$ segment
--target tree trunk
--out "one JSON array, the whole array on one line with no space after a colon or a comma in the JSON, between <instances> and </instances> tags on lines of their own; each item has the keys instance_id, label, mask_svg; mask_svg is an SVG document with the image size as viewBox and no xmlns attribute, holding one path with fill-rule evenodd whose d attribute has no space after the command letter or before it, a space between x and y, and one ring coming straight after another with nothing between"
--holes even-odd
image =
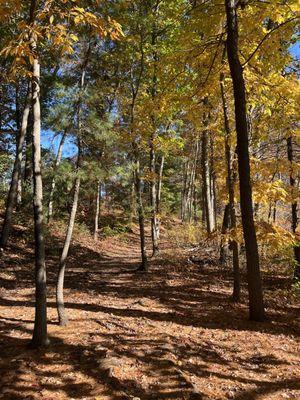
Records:
<instances>
[{"instance_id":1,"label":"tree trunk","mask_svg":"<svg viewBox=\"0 0 300 400\"><path fill-rule=\"evenodd\" d=\"M138 215L139 223L140 237L141 259L141 264L138 270L145 271L148 269L147 260L146 246L145 237L145 223L144 210L142 198L142 192L140 172L140 163L138 155L136 155L135 164L135 184L137 203Z\"/></svg>"},{"instance_id":2,"label":"tree trunk","mask_svg":"<svg viewBox=\"0 0 300 400\"><path fill-rule=\"evenodd\" d=\"M73 201L71 210L69 218L68 226L59 265L59 269L57 282L56 293L57 309L59 321L59 326L66 326L68 322L68 317L64 305L64 298L63 293L64 285L64 281L66 262L71 241L74 227L77 209L80 187L80 179L81 157L81 141L82 140L78 139L78 153L76 171L76 176L74 186Z\"/></svg>"},{"instance_id":3,"label":"tree trunk","mask_svg":"<svg viewBox=\"0 0 300 400\"><path fill-rule=\"evenodd\" d=\"M131 188L130 201L130 221L129 219L130 225L134 222L133 221L137 214L136 205L137 204L135 186L135 174L133 173Z\"/></svg>"},{"instance_id":4,"label":"tree trunk","mask_svg":"<svg viewBox=\"0 0 300 400\"><path fill-rule=\"evenodd\" d=\"M43 222L43 191L41 169L41 152L40 135L41 129L40 92L40 66L39 61L36 55L36 39L32 34L31 43L31 47L32 51L35 55L33 63L32 94L33 108L33 141L32 145L33 157L33 197L34 219L35 245L35 282L36 290L35 297L36 301L35 308L35 318L33 335L31 343L32 347L40 347L48 344L47 329L47 308L46 285L45 247L44 243ZM31 12L33 16L35 11L36 1L32 0L31 5Z\"/></svg>"},{"instance_id":5,"label":"tree trunk","mask_svg":"<svg viewBox=\"0 0 300 400\"><path fill-rule=\"evenodd\" d=\"M294 196L294 192L296 184L296 180L294 176L294 172L293 163L294 159L293 148L293 142L291 136L287 138L287 150L288 160L290 164L290 182L292 197ZM296 200L292 198L291 211L291 225L292 231L295 235L297 228L298 224L298 220L297 209L298 205ZM296 243L294 247L295 268L294 275L295 279L300 279L300 244Z\"/></svg>"},{"instance_id":6,"label":"tree trunk","mask_svg":"<svg viewBox=\"0 0 300 400\"><path fill-rule=\"evenodd\" d=\"M211 194L211 177L209 165L210 165L209 160L208 153L209 155L208 148L208 133L205 129L202 135L202 179L203 191L205 202L205 207L206 223L207 231L209 234L213 232L215 228L214 220L214 209L213 200Z\"/></svg>"},{"instance_id":7,"label":"tree trunk","mask_svg":"<svg viewBox=\"0 0 300 400\"><path fill-rule=\"evenodd\" d=\"M227 185L229 202L228 203L229 206L230 224L232 230L235 230L237 225L236 220L235 197L235 188L236 176L234 160L232 160L231 148L230 143L231 133L229 121L227 100L226 100L224 80L224 75L223 71L220 75L220 85L222 101L224 119L225 137L225 156L227 168ZM230 240L230 246L229 246L232 251L233 261L233 276L234 278L233 293L232 297L233 301L238 302L240 299L240 278L239 255L239 248L237 240Z\"/></svg>"},{"instance_id":8,"label":"tree trunk","mask_svg":"<svg viewBox=\"0 0 300 400\"><path fill-rule=\"evenodd\" d=\"M32 164L31 166L32 160L32 137L33 123L33 119L32 112L29 113L29 114L27 127L25 141L25 163L24 178L24 182L26 189L31 188L32 182Z\"/></svg>"},{"instance_id":9,"label":"tree trunk","mask_svg":"<svg viewBox=\"0 0 300 400\"><path fill-rule=\"evenodd\" d=\"M20 129L18 136L16 152L9 192L7 198L6 207L2 231L0 247L3 248L6 246L10 231L12 222L13 210L15 205L17 194L19 173L20 171L22 159L22 153L27 127L29 114L31 105L32 95L31 88L31 84L29 84L24 108L23 112L22 121Z\"/></svg>"},{"instance_id":10,"label":"tree trunk","mask_svg":"<svg viewBox=\"0 0 300 400\"><path fill-rule=\"evenodd\" d=\"M213 135L209 134L210 148L210 188L212 201L213 207L213 211L214 225L216 228L217 224L217 200L216 179L216 174L214 164L214 145L213 141L212 136Z\"/></svg>"},{"instance_id":11,"label":"tree trunk","mask_svg":"<svg viewBox=\"0 0 300 400\"><path fill-rule=\"evenodd\" d=\"M222 238L221 237L220 255L219 260L222 265L225 265L228 255L228 244L227 239L225 242L223 238L223 237L228 231L230 227L230 206L228 202L225 206L221 232Z\"/></svg>"},{"instance_id":12,"label":"tree trunk","mask_svg":"<svg viewBox=\"0 0 300 400\"><path fill-rule=\"evenodd\" d=\"M18 133L16 145L16 149L18 149L18 145L22 121L21 120L21 115L19 99L19 86L17 83L16 90L16 98L15 102L16 110L15 112L16 116L16 125ZM17 193L16 204L17 204L16 208L18 210L22 202L22 153L21 156L21 160L18 167L18 176ZM23 141L24 143L24 138Z\"/></svg>"},{"instance_id":13,"label":"tree trunk","mask_svg":"<svg viewBox=\"0 0 300 400\"><path fill-rule=\"evenodd\" d=\"M151 219L151 227L152 249L152 256L154 256L158 253L159 249L158 242L159 231L157 214L157 207L156 200L157 202L156 171L155 167L156 163L156 157L154 145L156 135L157 134L153 133L150 140L150 163L149 168L151 177L150 184L150 197Z\"/></svg>"},{"instance_id":14,"label":"tree trunk","mask_svg":"<svg viewBox=\"0 0 300 400\"><path fill-rule=\"evenodd\" d=\"M164 165L164 155L162 155L160 164L158 177L157 188L157 201L156 199L157 213L159 214L161 210L160 209L161 198L162 186L163 171Z\"/></svg>"},{"instance_id":15,"label":"tree trunk","mask_svg":"<svg viewBox=\"0 0 300 400\"><path fill-rule=\"evenodd\" d=\"M186 222L187 208L188 186L189 164L190 164L189 161L186 161L183 166L183 184L181 196L181 218L182 222Z\"/></svg>"},{"instance_id":16,"label":"tree trunk","mask_svg":"<svg viewBox=\"0 0 300 400\"><path fill-rule=\"evenodd\" d=\"M99 178L97 185L96 204L95 214L94 227L94 240L96 241L98 239L99 225L100 205L101 195L101 181Z\"/></svg>"},{"instance_id":17,"label":"tree trunk","mask_svg":"<svg viewBox=\"0 0 300 400\"><path fill-rule=\"evenodd\" d=\"M66 136L66 132L64 132L61 138L59 145L55 162L53 168L53 175L50 188L49 200L48 205L48 209L47 222L49 223L52 217L53 213L53 200L55 189L56 183L56 179L55 174L60 163L62 158L62 151Z\"/></svg>"},{"instance_id":18,"label":"tree trunk","mask_svg":"<svg viewBox=\"0 0 300 400\"><path fill-rule=\"evenodd\" d=\"M265 317L262 286L260 272L258 247L253 215L252 193L250 167L248 131L246 107L246 101L245 86L242 67L239 59L238 36L238 24L236 6L235 0L225 0L225 4L227 21L227 53L233 86L234 93L235 115L237 138L238 168L239 172L241 210L243 230L246 250L247 272L249 299L249 315L251 320L262 321Z\"/></svg>"}]
</instances>

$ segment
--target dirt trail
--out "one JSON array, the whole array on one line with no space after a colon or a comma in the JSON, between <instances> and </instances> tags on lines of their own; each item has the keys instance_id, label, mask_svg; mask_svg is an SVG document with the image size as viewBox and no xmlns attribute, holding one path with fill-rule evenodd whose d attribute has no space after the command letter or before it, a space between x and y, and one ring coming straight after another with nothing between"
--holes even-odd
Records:
<instances>
[{"instance_id":1,"label":"dirt trail","mask_svg":"<svg viewBox=\"0 0 300 400\"><path fill-rule=\"evenodd\" d=\"M70 320L69 327L63 328L57 326L54 291L59 239L52 237L48 244L49 308L49 330L51 345L45 352L31 351L25 349L31 334L34 313L32 272L33 254L30 243L15 244L8 250L1 276L1 296L0 307L1 383L0 398L7 399L143 399L300 399L299 372L299 348L296 338L296 317L299 309L285 302L281 308L271 296L275 282L270 283L267 307L270 320L264 323L252 323L247 320L246 306L230 304L231 281L229 274L222 274L218 265L207 265L202 268L188 263L176 255L177 249L166 241L158 258L151 261L149 274L135 273L139 258L138 236L132 233L123 238L111 238L96 244L90 239L78 240L73 243L67 267L65 298Z\"/></svg>"}]
</instances>

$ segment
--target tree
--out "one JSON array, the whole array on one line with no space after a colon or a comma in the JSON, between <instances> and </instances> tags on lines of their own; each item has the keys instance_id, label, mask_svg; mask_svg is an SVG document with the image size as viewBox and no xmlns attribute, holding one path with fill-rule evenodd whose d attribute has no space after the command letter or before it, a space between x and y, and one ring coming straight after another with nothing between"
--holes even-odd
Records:
<instances>
[{"instance_id":1,"label":"tree","mask_svg":"<svg viewBox=\"0 0 300 400\"><path fill-rule=\"evenodd\" d=\"M41 148L40 139L41 125L40 94L40 64L37 51L37 36L33 31L30 35L30 45L33 56L33 64L32 81L31 85L32 89L33 129L33 139L32 143L33 149L33 197L34 219L35 243L35 278L36 292L35 297L36 301L35 308L35 319L33 335L31 343L33 347L40 347L48 344L47 329L47 305L46 282L45 250L43 226L43 190L41 166ZM30 15L30 23L34 24L37 4L36 0L31 0Z\"/></svg>"},{"instance_id":2,"label":"tree","mask_svg":"<svg viewBox=\"0 0 300 400\"><path fill-rule=\"evenodd\" d=\"M233 86L235 111L235 118L237 138L238 170L239 172L240 196L243 230L246 250L248 287L249 297L249 315L251 320L260 321L264 320L265 316L263 298L263 293L260 272L258 248L253 215L252 192L251 182L249 153L248 132L245 86L242 67L239 58L238 35L238 26L237 5L235 0L225 0L226 15L227 21L227 54Z\"/></svg>"}]
</instances>

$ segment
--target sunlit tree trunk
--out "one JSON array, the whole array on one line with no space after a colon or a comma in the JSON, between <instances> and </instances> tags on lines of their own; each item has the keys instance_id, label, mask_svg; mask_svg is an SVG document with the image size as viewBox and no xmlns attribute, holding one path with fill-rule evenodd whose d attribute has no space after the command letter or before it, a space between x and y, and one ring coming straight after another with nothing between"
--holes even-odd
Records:
<instances>
[{"instance_id":1,"label":"sunlit tree trunk","mask_svg":"<svg viewBox=\"0 0 300 400\"><path fill-rule=\"evenodd\" d=\"M205 201L205 209L206 223L207 231L209 234L213 232L215 228L214 207L212 193L212 186L210 169L209 154L209 147L208 149L209 140L208 131L204 130L202 137L202 183L203 193Z\"/></svg>"},{"instance_id":2,"label":"sunlit tree trunk","mask_svg":"<svg viewBox=\"0 0 300 400\"><path fill-rule=\"evenodd\" d=\"M99 220L100 210L101 192L101 179L99 179L97 183L96 203L95 207L95 211L94 228L94 240L96 240L98 239L99 227Z\"/></svg>"},{"instance_id":3,"label":"sunlit tree trunk","mask_svg":"<svg viewBox=\"0 0 300 400\"><path fill-rule=\"evenodd\" d=\"M227 170L227 177L228 201L230 221L230 226L232 230L235 230L237 225L236 219L235 196L235 189L236 175L234 163L232 159L232 154L230 143L231 135L231 131L229 122L228 107L225 93L224 76L223 71L220 75L220 85L222 102L224 119L225 137L225 155ZM232 250L233 262L233 269L234 283L232 299L237 302L240 300L240 278L239 255L239 248L237 240L230 240L230 249Z\"/></svg>"},{"instance_id":4,"label":"sunlit tree trunk","mask_svg":"<svg viewBox=\"0 0 300 400\"><path fill-rule=\"evenodd\" d=\"M35 34L31 35L31 50L34 55L32 84L33 120L33 140L32 144L33 158L33 197L34 219L35 251L35 316L33 336L31 343L32 347L40 347L48 344L47 329L47 304L46 281L45 250L43 226L43 190L41 168L41 146L40 142L41 124L40 95L40 64L36 53L37 47ZM36 0L31 0L31 21L33 21L36 7Z\"/></svg>"},{"instance_id":5,"label":"sunlit tree trunk","mask_svg":"<svg viewBox=\"0 0 300 400\"><path fill-rule=\"evenodd\" d=\"M216 175L214 163L214 144L213 139L211 134L209 134L210 150L210 190L213 207L213 213L214 225L216 229L217 223L217 196L216 179Z\"/></svg>"},{"instance_id":6,"label":"sunlit tree trunk","mask_svg":"<svg viewBox=\"0 0 300 400\"><path fill-rule=\"evenodd\" d=\"M160 211L161 200L162 186L163 173L164 165L164 161L165 159L163 154L161 157L161 159L159 169L157 187L157 198L156 202L157 212L159 215Z\"/></svg>"},{"instance_id":7,"label":"sunlit tree trunk","mask_svg":"<svg viewBox=\"0 0 300 400\"><path fill-rule=\"evenodd\" d=\"M235 110L235 117L237 137L237 146L241 209L243 229L246 251L248 288L249 296L249 315L251 320L262 321L265 317L262 286L260 272L258 247L253 215L252 192L250 168L248 131L246 105L245 82L244 84L243 70L239 58L238 35L238 20L235 0L225 0L225 5L227 21L227 53L233 85Z\"/></svg>"},{"instance_id":8,"label":"sunlit tree trunk","mask_svg":"<svg viewBox=\"0 0 300 400\"><path fill-rule=\"evenodd\" d=\"M157 190L156 167L155 169L156 161L155 146L154 144L156 136L157 135L153 134L150 140L150 168L149 168L151 176L150 185L150 196L151 218L151 226L152 248L152 256L154 256L158 253L159 249L158 242L159 231L157 214L157 203L156 205L157 197Z\"/></svg>"},{"instance_id":9,"label":"sunlit tree trunk","mask_svg":"<svg viewBox=\"0 0 300 400\"><path fill-rule=\"evenodd\" d=\"M161 158L160 162L159 167L157 182L156 204L157 222L157 236L158 240L160 236L160 221L161 215L160 217L161 209L161 202L162 182L163 177L164 159L164 155L162 155Z\"/></svg>"},{"instance_id":10,"label":"sunlit tree trunk","mask_svg":"<svg viewBox=\"0 0 300 400\"><path fill-rule=\"evenodd\" d=\"M18 133L16 145L16 149L18 149L18 145L22 121L21 120L21 114L19 96L19 84L17 84L16 87L16 91L15 98L16 98L15 102L15 106L16 110L15 109L16 119L16 125ZM17 195L16 202L17 206L17 210L19 208L22 202L22 154L21 156L21 160L18 166L18 174ZM24 140L23 138L23 142L24 144Z\"/></svg>"}]
</instances>

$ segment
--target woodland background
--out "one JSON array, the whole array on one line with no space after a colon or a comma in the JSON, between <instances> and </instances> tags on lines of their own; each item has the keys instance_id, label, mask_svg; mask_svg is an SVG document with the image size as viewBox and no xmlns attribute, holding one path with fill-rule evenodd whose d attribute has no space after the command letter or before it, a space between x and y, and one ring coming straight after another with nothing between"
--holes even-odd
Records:
<instances>
[{"instance_id":1,"label":"woodland background","mask_svg":"<svg viewBox=\"0 0 300 400\"><path fill-rule=\"evenodd\" d=\"M2 399L76 398L207 399L297 398L299 391L297 380L297 321L300 267L299 200L300 194L299 75L299 5L295 0L276 1L136 0L87 1L81 0L0 0L0 164L1 258L0 343L3 348Z\"/></svg>"}]
</instances>

